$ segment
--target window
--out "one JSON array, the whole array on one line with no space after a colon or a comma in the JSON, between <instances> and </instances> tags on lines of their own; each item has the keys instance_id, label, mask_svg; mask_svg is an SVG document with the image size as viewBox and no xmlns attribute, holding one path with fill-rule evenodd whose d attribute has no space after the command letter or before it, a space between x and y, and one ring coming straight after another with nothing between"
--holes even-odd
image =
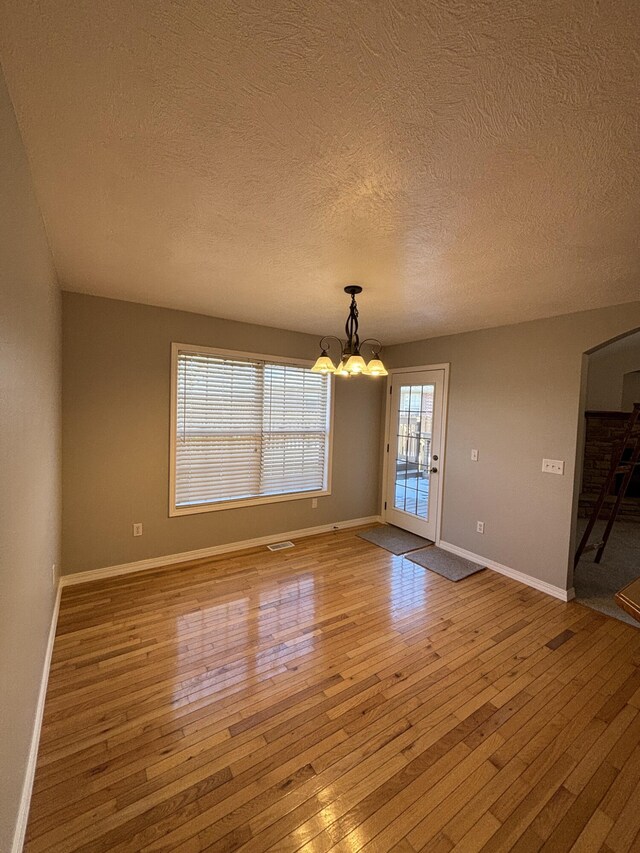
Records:
<instances>
[{"instance_id":1,"label":"window","mask_svg":"<svg viewBox=\"0 0 640 853\"><path fill-rule=\"evenodd\" d=\"M329 494L331 401L331 377L311 372L306 362L172 344L172 401L170 515L176 515Z\"/></svg>"}]
</instances>

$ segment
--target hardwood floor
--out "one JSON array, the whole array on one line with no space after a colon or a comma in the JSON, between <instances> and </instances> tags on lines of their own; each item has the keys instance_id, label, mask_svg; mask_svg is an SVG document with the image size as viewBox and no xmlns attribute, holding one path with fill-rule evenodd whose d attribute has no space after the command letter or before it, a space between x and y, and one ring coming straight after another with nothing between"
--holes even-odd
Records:
<instances>
[{"instance_id":1,"label":"hardwood floor","mask_svg":"<svg viewBox=\"0 0 640 853\"><path fill-rule=\"evenodd\" d=\"M640 849L640 631L574 603L565 604L487 570L455 584L343 531L297 542L295 549L273 553L264 550L68 588L63 593L26 846L27 851L146 851L399 851L601 851L607 853Z\"/></svg>"}]
</instances>

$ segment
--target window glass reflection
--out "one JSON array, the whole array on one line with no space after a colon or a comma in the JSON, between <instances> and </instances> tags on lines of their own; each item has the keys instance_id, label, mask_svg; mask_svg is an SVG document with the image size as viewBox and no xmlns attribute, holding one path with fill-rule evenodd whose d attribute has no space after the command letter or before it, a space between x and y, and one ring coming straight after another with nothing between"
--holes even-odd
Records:
<instances>
[{"instance_id":1,"label":"window glass reflection","mask_svg":"<svg viewBox=\"0 0 640 853\"><path fill-rule=\"evenodd\" d=\"M401 386L400 393L397 432L394 508L404 511L428 521L432 431L433 429L433 407L435 386L431 384Z\"/></svg>"}]
</instances>

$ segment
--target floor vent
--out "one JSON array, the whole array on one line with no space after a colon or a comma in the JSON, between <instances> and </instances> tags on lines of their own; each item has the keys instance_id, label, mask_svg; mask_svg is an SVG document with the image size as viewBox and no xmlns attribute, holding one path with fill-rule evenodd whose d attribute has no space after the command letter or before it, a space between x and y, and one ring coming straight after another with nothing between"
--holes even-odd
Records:
<instances>
[{"instance_id":1,"label":"floor vent","mask_svg":"<svg viewBox=\"0 0 640 853\"><path fill-rule=\"evenodd\" d=\"M277 551L294 547L294 543L290 541L284 541L286 542L281 542L268 545L267 544L267 548L271 551Z\"/></svg>"}]
</instances>

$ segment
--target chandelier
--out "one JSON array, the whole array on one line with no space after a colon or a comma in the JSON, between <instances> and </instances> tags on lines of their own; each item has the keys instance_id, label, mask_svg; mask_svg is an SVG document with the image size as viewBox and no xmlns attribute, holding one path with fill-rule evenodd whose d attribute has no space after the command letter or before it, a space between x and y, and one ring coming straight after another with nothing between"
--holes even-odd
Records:
<instances>
[{"instance_id":1,"label":"chandelier","mask_svg":"<svg viewBox=\"0 0 640 853\"><path fill-rule=\"evenodd\" d=\"M363 291L360 285L349 285L344 288L345 292L351 296L349 314L345 326L347 340L343 341L332 335L325 336L320 341L321 354L311 369L315 373L327 374L332 373L338 376L354 376L358 375L381 376L388 375L383 363L379 358L382 345L377 339L366 339L361 342L358 333L358 310L355 296ZM331 340L336 341L340 348L341 358L337 368L328 354ZM366 345L371 349L372 355L370 361L366 363L361 353L361 348Z\"/></svg>"}]
</instances>

